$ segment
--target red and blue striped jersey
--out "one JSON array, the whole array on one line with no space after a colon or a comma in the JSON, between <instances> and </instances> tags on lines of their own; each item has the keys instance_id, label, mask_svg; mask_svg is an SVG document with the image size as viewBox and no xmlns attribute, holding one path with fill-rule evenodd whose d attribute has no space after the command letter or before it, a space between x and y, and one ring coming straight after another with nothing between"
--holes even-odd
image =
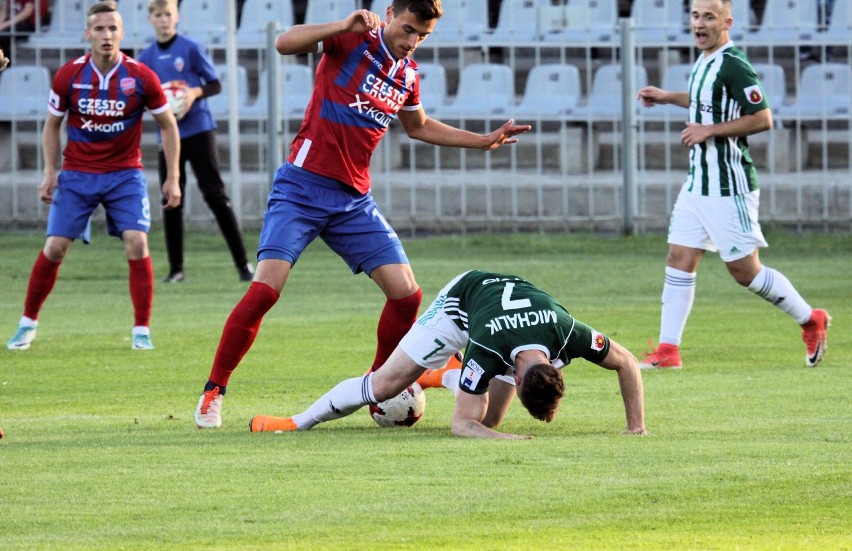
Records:
<instances>
[{"instance_id":1,"label":"red and blue striped jersey","mask_svg":"<svg viewBox=\"0 0 852 551\"><path fill-rule=\"evenodd\" d=\"M120 55L119 61L108 74L102 75L91 61L91 52L67 63L60 68L54 77L48 101L48 111L61 118L68 114L67 125L68 140L64 151L62 169L96 173L102 173L142 167L140 145L143 113L146 108L156 114L167 110L168 104L157 76L151 69L124 54Z\"/></svg>"},{"instance_id":2,"label":"red and blue striped jersey","mask_svg":"<svg viewBox=\"0 0 852 551\"><path fill-rule=\"evenodd\" d=\"M383 39L382 29L361 34L345 33L326 40L320 44L321 60L318 65L313 94L300 130L292 143L288 162L317 174L339 180L365 194L370 190L369 166L372 154L399 110L416 110L420 108L419 81L416 62L408 58L398 60L393 57Z\"/></svg>"}]
</instances>

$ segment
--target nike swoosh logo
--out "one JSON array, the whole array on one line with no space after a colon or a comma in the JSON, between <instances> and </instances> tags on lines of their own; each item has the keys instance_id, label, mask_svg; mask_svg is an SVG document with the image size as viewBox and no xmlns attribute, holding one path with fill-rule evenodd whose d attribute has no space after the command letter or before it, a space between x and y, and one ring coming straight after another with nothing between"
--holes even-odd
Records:
<instances>
[{"instance_id":1,"label":"nike swoosh logo","mask_svg":"<svg viewBox=\"0 0 852 551\"><path fill-rule=\"evenodd\" d=\"M814 354L807 359L811 365L815 365L819 360L821 356L822 352L822 342L818 342Z\"/></svg>"}]
</instances>

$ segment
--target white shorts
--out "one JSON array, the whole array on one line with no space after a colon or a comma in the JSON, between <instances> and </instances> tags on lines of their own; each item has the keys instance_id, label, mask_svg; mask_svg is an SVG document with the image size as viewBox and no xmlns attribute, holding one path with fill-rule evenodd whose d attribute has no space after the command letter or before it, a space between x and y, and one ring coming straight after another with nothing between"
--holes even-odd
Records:
<instances>
[{"instance_id":1,"label":"white shorts","mask_svg":"<svg viewBox=\"0 0 852 551\"><path fill-rule=\"evenodd\" d=\"M444 367L452 356L467 345L469 334L458 327L455 323L442 309L449 290L464 274L460 274L446 285L430 305L401 340L399 345L403 351L419 365L427 369L438 369Z\"/></svg>"},{"instance_id":2,"label":"white shorts","mask_svg":"<svg viewBox=\"0 0 852 551\"><path fill-rule=\"evenodd\" d=\"M684 188L680 192L672 212L667 243L714 252L718 252L722 260L727 263L744 258L750 255L758 248L767 246L758 221L759 199L759 190L744 195L724 197L703 196L688 192Z\"/></svg>"}]
</instances>

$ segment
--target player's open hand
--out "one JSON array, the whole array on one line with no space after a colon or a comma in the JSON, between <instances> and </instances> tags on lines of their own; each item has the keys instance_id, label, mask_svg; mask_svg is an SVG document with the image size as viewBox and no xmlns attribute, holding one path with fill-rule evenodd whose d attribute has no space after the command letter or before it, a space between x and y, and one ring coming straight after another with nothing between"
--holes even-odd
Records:
<instances>
[{"instance_id":1,"label":"player's open hand","mask_svg":"<svg viewBox=\"0 0 852 551\"><path fill-rule=\"evenodd\" d=\"M514 119L511 119L503 125L488 135L488 143L481 149L488 151L494 150L505 144L513 144L520 140L514 136L530 131L532 127L531 125L514 125Z\"/></svg>"},{"instance_id":2,"label":"player's open hand","mask_svg":"<svg viewBox=\"0 0 852 551\"><path fill-rule=\"evenodd\" d=\"M0 49L0 71L4 70L8 65L10 61L8 57L6 57L2 49Z\"/></svg>"},{"instance_id":3,"label":"player's open hand","mask_svg":"<svg viewBox=\"0 0 852 551\"><path fill-rule=\"evenodd\" d=\"M344 26L351 32L358 33L362 33L381 28L382 18L377 14L365 9L353 11L344 21Z\"/></svg>"}]
</instances>

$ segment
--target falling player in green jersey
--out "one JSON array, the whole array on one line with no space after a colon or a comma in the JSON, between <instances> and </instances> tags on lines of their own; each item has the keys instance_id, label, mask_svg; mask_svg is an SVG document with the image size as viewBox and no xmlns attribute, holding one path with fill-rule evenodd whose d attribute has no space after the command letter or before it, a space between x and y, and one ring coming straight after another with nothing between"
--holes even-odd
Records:
<instances>
[{"instance_id":1,"label":"falling player in green jersey","mask_svg":"<svg viewBox=\"0 0 852 551\"><path fill-rule=\"evenodd\" d=\"M498 376L512 376L520 401L533 417L546 422L553 421L564 392L564 383L561 368L575 358L581 357L604 368L616 371L626 413L628 434L645 434L643 388L637 359L622 346L571 316L555 299L520 277L473 270L457 276L442 289L427 311L421 315L383 366L377 371L341 382L302 413L291 417L255 416L249 425L253 432L278 432L310 429L317 424L346 416L368 404L374 404L396 396L429 370L442 370L454 354L464 349L452 425L453 434L467 437L525 439L531 437L493 431L502 416L487 415L489 409L505 412L514 393L500 392L489 405L489 383Z\"/></svg>"},{"instance_id":2,"label":"falling player in green jersey","mask_svg":"<svg viewBox=\"0 0 852 551\"><path fill-rule=\"evenodd\" d=\"M747 136L772 128L772 115L760 82L746 55L731 42L728 31L733 23L730 0L692 0L691 26L697 47L701 52L693 67L686 91L667 91L651 86L640 89L637 96L646 107L662 104L674 104L688 109L688 119L681 133L681 143L690 150L690 169L672 211L668 237L669 246L663 291L659 346L646 355L641 365L643 369L680 369L683 365L680 355L681 338L694 301L697 269L705 251L718 252L735 281L790 315L801 327L806 349L806 365L813 368L820 362L825 351L830 317L825 310L812 308L782 273L760 263L758 249L767 245L758 221L759 191L757 175L748 149Z\"/></svg>"}]
</instances>

